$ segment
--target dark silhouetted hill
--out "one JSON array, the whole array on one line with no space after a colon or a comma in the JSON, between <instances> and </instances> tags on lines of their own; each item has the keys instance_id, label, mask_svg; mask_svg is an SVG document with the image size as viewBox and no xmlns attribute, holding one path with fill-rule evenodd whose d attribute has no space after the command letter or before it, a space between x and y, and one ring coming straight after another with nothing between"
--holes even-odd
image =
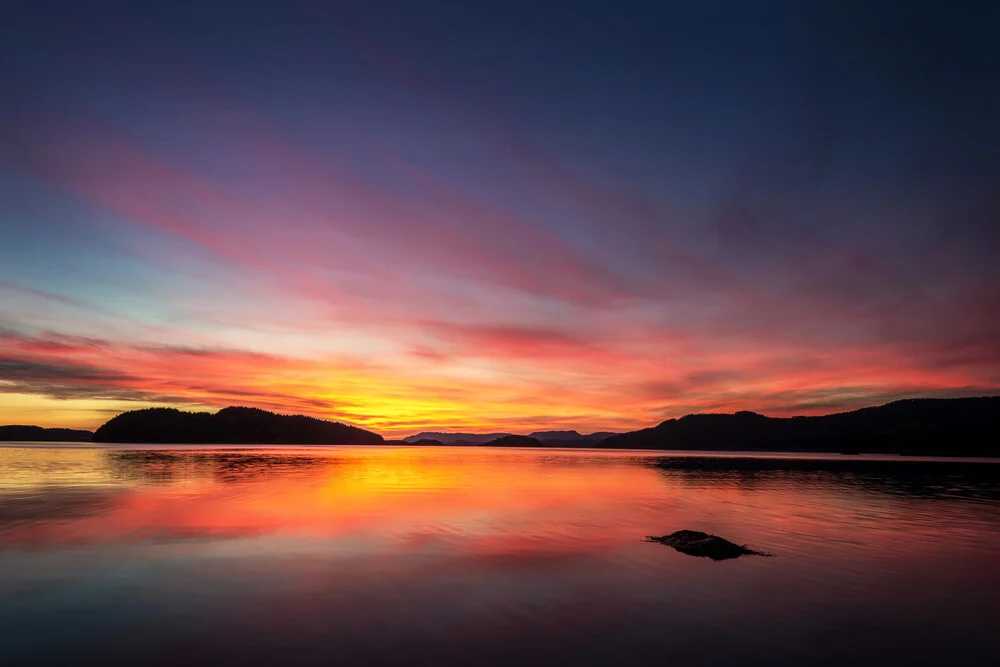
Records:
<instances>
[{"instance_id":1,"label":"dark silhouetted hill","mask_svg":"<svg viewBox=\"0 0 1000 667\"><path fill-rule=\"evenodd\" d=\"M507 435L483 444L486 446L501 447L539 447L544 446L542 442L536 438L530 436L518 435Z\"/></svg>"},{"instance_id":2,"label":"dark silhouetted hill","mask_svg":"<svg viewBox=\"0 0 1000 667\"><path fill-rule=\"evenodd\" d=\"M909 399L843 413L811 417L772 418L751 412L688 415L678 419L670 419L654 427L610 437L600 442L600 447L684 450L878 453L955 456L1000 456L1000 397L946 399Z\"/></svg>"},{"instance_id":3,"label":"dark silhouetted hill","mask_svg":"<svg viewBox=\"0 0 1000 667\"><path fill-rule=\"evenodd\" d=\"M411 444L421 446L441 446L445 444L440 441L435 439L426 438L422 438L408 443Z\"/></svg>"},{"instance_id":4,"label":"dark silhouetted hill","mask_svg":"<svg viewBox=\"0 0 1000 667\"><path fill-rule=\"evenodd\" d=\"M206 412L184 412L171 408L154 408L125 412L111 419L95 432L94 440L98 442L123 443L233 444L383 444L383 436L354 426L298 415L281 415L255 408L239 407L227 407L214 414Z\"/></svg>"},{"instance_id":5,"label":"dark silhouetted hill","mask_svg":"<svg viewBox=\"0 0 1000 667\"><path fill-rule=\"evenodd\" d=\"M530 436L540 440L542 445L548 447L573 447L586 448L599 446L599 443L608 437L617 434L609 432L598 432L591 434L581 434L574 430L572 431L549 431L533 432Z\"/></svg>"},{"instance_id":6,"label":"dark silhouetted hill","mask_svg":"<svg viewBox=\"0 0 1000 667\"><path fill-rule=\"evenodd\" d=\"M62 428L46 428L30 425L7 425L0 427L0 441L21 441L30 442L34 441L55 442L87 442L92 440L93 435L92 431Z\"/></svg>"},{"instance_id":7,"label":"dark silhouetted hill","mask_svg":"<svg viewBox=\"0 0 1000 667\"><path fill-rule=\"evenodd\" d=\"M530 436L540 440L545 446L579 447L593 447L606 438L618 434L611 432L598 432L590 434L581 434L573 429L566 431L540 431L531 433Z\"/></svg>"},{"instance_id":8,"label":"dark silhouetted hill","mask_svg":"<svg viewBox=\"0 0 1000 667\"><path fill-rule=\"evenodd\" d=\"M597 447L599 441L594 441L584 437L575 440L557 439L547 439L541 441L541 445L546 447L567 448L586 448Z\"/></svg>"},{"instance_id":9,"label":"dark silhouetted hill","mask_svg":"<svg viewBox=\"0 0 1000 667\"><path fill-rule=\"evenodd\" d=\"M528 435L541 441L550 440L559 440L574 441L586 438L575 430L557 430L553 431L536 431Z\"/></svg>"}]
</instances>

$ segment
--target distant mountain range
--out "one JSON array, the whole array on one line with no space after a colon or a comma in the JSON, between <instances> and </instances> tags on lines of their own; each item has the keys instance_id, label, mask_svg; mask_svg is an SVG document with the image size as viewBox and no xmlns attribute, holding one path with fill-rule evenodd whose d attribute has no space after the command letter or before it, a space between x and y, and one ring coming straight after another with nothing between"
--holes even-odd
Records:
<instances>
[{"instance_id":1,"label":"distant mountain range","mask_svg":"<svg viewBox=\"0 0 1000 667\"><path fill-rule=\"evenodd\" d=\"M92 431L63 428L45 428L29 425L8 425L0 427L0 441L40 442L86 442L92 440L93 435Z\"/></svg>"},{"instance_id":2,"label":"distant mountain range","mask_svg":"<svg viewBox=\"0 0 1000 667\"><path fill-rule=\"evenodd\" d=\"M112 443L240 444L382 444L384 438L380 435L354 426L298 415L280 415L260 409L243 407L227 407L214 414L206 412L184 412L170 408L152 408L122 413L101 426L94 434L94 441Z\"/></svg>"},{"instance_id":3,"label":"distant mountain range","mask_svg":"<svg viewBox=\"0 0 1000 667\"><path fill-rule=\"evenodd\" d=\"M497 440L515 435L510 433L489 433L481 434L469 433L424 432L403 438L403 441L413 444L471 445L494 444ZM612 432L596 432L585 436L574 430L557 430L555 431L537 431L525 436L514 436L520 438L532 438L538 442L537 446L569 446L592 447L606 438L616 434Z\"/></svg>"}]
</instances>

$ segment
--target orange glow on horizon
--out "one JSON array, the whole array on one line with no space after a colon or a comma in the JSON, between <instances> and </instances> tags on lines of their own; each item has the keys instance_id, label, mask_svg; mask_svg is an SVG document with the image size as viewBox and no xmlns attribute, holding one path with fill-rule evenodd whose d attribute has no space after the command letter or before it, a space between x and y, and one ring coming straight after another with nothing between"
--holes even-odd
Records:
<instances>
[{"instance_id":1,"label":"orange glow on horizon","mask_svg":"<svg viewBox=\"0 0 1000 667\"><path fill-rule=\"evenodd\" d=\"M651 426L667 418L694 412L728 412L747 409L775 415L829 413L913 395L970 393L968 375L963 370L923 370L900 358L892 365L885 351L841 351L835 358L813 357L798 365L779 365L783 351L762 349L753 353L701 351L692 345L681 362L652 361L645 352L617 352L615 361L594 366L589 349L574 350L573 342L559 342L562 356L512 358L505 368L485 358L463 356L461 365L395 361L380 365L346 357L317 359L218 349L141 345L60 337L0 337L0 354L21 357L27 366L50 367L68 376L48 379L48 395L7 389L0 397L1 422L94 429L118 412L157 404L204 411L240 405L350 422L395 439L424 430L527 432L554 428L621 431ZM683 382L659 381L650 378L695 377L699 372L709 379L684 387Z\"/></svg>"}]
</instances>

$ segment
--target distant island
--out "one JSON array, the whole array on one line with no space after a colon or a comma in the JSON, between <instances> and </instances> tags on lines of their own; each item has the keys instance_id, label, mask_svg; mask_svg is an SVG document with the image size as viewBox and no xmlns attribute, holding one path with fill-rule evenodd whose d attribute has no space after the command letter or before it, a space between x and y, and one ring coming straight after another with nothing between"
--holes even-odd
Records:
<instances>
[{"instance_id":1,"label":"distant island","mask_svg":"<svg viewBox=\"0 0 1000 667\"><path fill-rule=\"evenodd\" d=\"M416 444L420 441L436 441L440 444L447 445L479 445L504 436L511 435L510 433L489 433L485 434L465 433L427 432L422 432L415 435L409 436L402 439L404 441L412 444Z\"/></svg>"},{"instance_id":2,"label":"distant island","mask_svg":"<svg viewBox=\"0 0 1000 667\"><path fill-rule=\"evenodd\" d=\"M851 454L862 453L963 456L1000 456L1000 397L901 400L879 406L823 416L802 416L786 418L773 418L746 411L729 414L698 414L665 421L657 426L607 438L598 446L610 448L689 450L826 452Z\"/></svg>"},{"instance_id":3,"label":"distant island","mask_svg":"<svg viewBox=\"0 0 1000 667\"><path fill-rule=\"evenodd\" d=\"M62 428L46 428L30 425L6 425L0 427L0 441L43 442L90 442L94 435L91 431L85 430Z\"/></svg>"},{"instance_id":4,"label":"distant island","mask_svg":"<svg viewBox=\"0 0 1000 667\"><path fill-rule=\"evenodd\" d=\"M543 442L536 438L531 436L517 435L507 435L485 443L483 446L500 447L540 447L545 446Z\"/></svg>"},{"instance_id":5,"label":"distant island","mask_svg":"<svg viewBox=\"0 0 1000 667\"><path fill-rule=\"evenodd\" d=\"M619 434L612 432L597 432L589 434L581 434L574 430L564 430L560 431L537 431L529 434L529 437L536 439L541 442L543 446L570 447L594 447L607 438Z\"/></svg>"},{"instance_id":6,"label":"distant island","mask_svg":"<svg viewBox=\"0 0 1000 667\"><path fill-rule=\"evenodd\" d=\"M483 434L467 433L425 432L403 438L406 443L423 445L438 444L460 446L472 446L489 444L496 447L498 440L512 436L519 438L533 438L536 442L532 444L510 445L506 446L539 446L562 447L593 447L608 437L618 434L611 432L600 432L584 435L574 430L561 430L559 431L535 431L526 436L507 433L487 433Z\"/></svg>"},{"instance_id":7,"label":"distant island","mask_svg":"<svg viewBox=\"0 0 1000 667\"><path fill-rule=\"evenodd\" d=\"M319 444L326 445L349 444L381 444L385 441L381 435L350 425L298 415L281 415L255 408L241 407L227 407L215 413L201 412L185 412L171 408L151 408L126 412L109 420L94 433L93 441L106 443L203 444Z\"/></svg>"}]
</instances>

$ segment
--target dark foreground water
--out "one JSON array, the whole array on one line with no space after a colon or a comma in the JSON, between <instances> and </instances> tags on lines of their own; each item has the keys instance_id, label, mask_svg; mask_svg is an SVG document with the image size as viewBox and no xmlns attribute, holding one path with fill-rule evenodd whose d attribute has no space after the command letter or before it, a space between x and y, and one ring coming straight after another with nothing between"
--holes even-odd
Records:
<instances>
[{"instance_id":1,"label":"dark foreground water","mask_svg":"<svg viewBox=\"0 0 1000 667\"><path fill-rule=\"evenodd\" d=\"M426 448L196 448L149 449L0 446L0 663L5 665L121 663L165 665L538 665L955 664L990 661L1000 654L1000 464L852 458L756 459L668 457L662 453ZM777 558L747 557L714 563L642 539L682 529L704 530L777 554Z\"/></svg>"}]
</instances>

